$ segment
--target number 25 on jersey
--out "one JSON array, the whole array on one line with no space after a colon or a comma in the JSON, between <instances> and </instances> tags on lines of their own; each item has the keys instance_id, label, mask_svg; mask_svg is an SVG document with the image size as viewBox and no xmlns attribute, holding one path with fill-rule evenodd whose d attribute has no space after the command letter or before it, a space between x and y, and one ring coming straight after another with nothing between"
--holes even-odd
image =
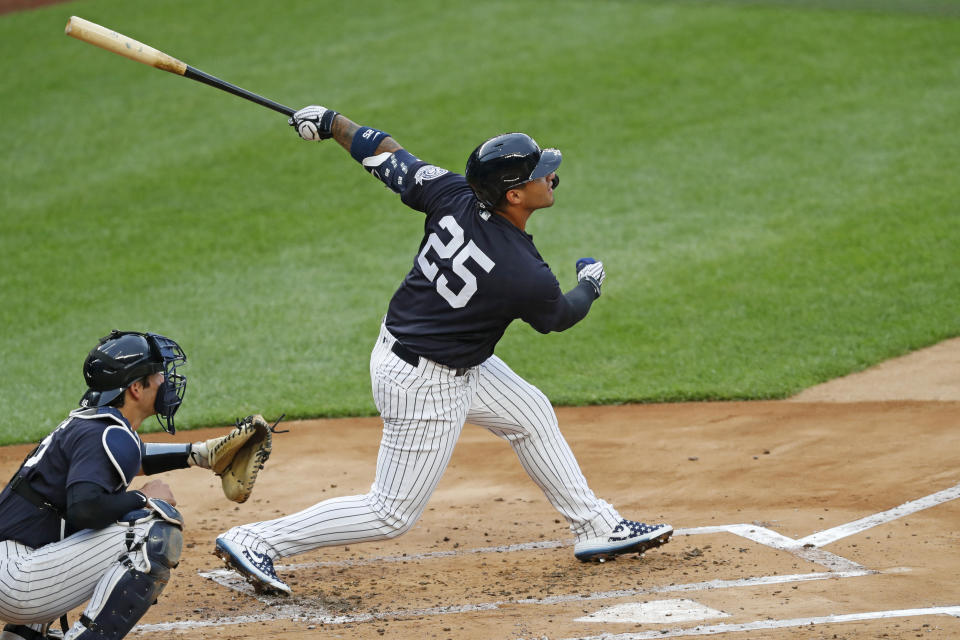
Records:
<instances>
[{"instance_id":1,"label":"number 25 on jersey","mask_svg":"<svg viewBox=\"0 0 960 640\"><path fill-rule=\"evenodd\" d=\"M439 225L451 235L451 238L445 245L436 233L431 233L417 258L417 262L423 274L429 281L434 282L438 293L454 308L463 308L477 291L477 281L474 275L466 265L466 261L470 259L488 274L496 264L471 240L464 245L464 235L463 230L452 216L447 215L439 221ZM428 259L427 254L432 249L440 259L453 259L451 265L453 273L465 283L457 294L449 288L447 276L442 274L437 277L440 268Z\"/></svg>"}]
</instances>

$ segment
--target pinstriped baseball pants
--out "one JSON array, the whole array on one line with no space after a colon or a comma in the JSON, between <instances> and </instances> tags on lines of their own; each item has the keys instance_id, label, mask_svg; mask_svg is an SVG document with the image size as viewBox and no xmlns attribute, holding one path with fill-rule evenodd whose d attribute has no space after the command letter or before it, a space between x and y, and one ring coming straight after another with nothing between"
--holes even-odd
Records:
<instances>
[{"instance_id":1,"label":"pinstriped baseball pants","mask_svg":"<svg viewBox=\"0 0 960 640\"><path fill-rule=\"evenodd\" d=\"M118 558L126 554L138 571L149 571L142 547L128 554L126 544L127 526L118 524L95 530L88 529L76 533L62 540L34 549L14 541L0 541L0 620L15 624L49 623L90 599L90 608L100 605L126 570ZM155 521L134 525L135 540L141 540Z\"/></svg>"},{"instance_id":2,"label":"pinstriped baseball pants","mask_svg":"<svg viewBox=\"0 0 960 640\"><path fill-rule=\"evenodd\" d=\"M409 530L419 519L449 462L465 421L483 427L510 443L522 466L554 507L566 518L577 541L609 532L622 518L610 504L594 496L558 426L557 418L547 396L512 371L500 358L494 356L458 377L455 370L423 358L415 368L390 351L395 339L383 325L371 355L370 367L373 395L384 424L374 482L368 494L329 499L288 516L233 528L222 536L275 559L322 547L394 538Z\"/></svg>"}]
</instances>

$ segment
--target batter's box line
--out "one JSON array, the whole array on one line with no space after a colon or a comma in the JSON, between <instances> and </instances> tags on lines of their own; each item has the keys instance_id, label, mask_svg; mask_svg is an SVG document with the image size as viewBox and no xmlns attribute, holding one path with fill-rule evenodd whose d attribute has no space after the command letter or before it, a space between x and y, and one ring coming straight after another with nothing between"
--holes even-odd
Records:
<instances>
[{"instance_id":1,"label":"batter's box line","mask_svg":"<svg viewBox=\"0 0 960 640\"><path fill-rule=\"evenodd\" d=\"M827 544L873 527L959 497L959 485L907 503L886 511L796 540L757 525L740 524L680 529L674 532L679 536L726 532L734 534L773 548L783 550L831 570L826 573L819 573L751 578L736 580L717 580L658 588L597 593L586 596L575 594L539 599L497 602L419 610L405 610L357 616L316 616L315 612L296 605L285 605L276 613L225 618L213 621L165 623L138 626L135 630L145 632L197 627L220 626L275 619L303 619L332 624L367 621L375 619L487 610L508 604L552 604L566 601L630 597L635 595L725 588L863 576L877 573L849 560L817 548L817 544ZM433 552L422 554L378 557L366 559L293 564L281 567L289 570L330 566L355 566L377 562L403 562L422 559L441 558L480 553L500 553L571 546L573 542L556 540L526 543L497 547L487 547L464 550ZM252 590L234 571L216 570L198 574L237 591ZM274 605L274 600L259 598ZM659 633L658 637L669 637Z\"/></svg>"},{"instance_id":2,"label":"batter's box line","mask_svg":"<svg viewBox=\"0 0 960 640\"><path fill-rule=\"evenodd\" d=\"M420 609L405 609L355 615L331 615L318 608L315 602L287 603L283 597L258 596L247 582L234 571L225 569L200 572L200 576L233 590L251 595L275 610L269 613L222 618L212 621L164 623L137 627L138 631L147 632L194 628L198 626L222 626L272 620L285 620L332 625L368 622L374 620L393 620L494 610L504 606L523 605L547 605L633 597L646 595L758 586L857 577L877 573L849 560L821 550L803 548L797 541L760 526L738 524L677 530L676 535L703 535L717 533L731 533L779 550L784 550L832 570L826 572L756 577L731 580L719 579L678 585L599 592L590 594L575 593L547 597L497 601ZM499 547L487 547L472 549L332 562L304 563L282 567L288 569L327 566L354 566L386 561L392 562L439 558L480 553L497 553L568 546L573 542L559 541L543 541Z\"/></svg>"},{"instance_id":3,"label":"batter's box line","mask_svg":"<svg viewBox=\"0 0 960 640\"><path fill-rule=\"evenodd\" d=\"M682 529L674 531L675 536L688 536L718 533L730 533L750 540L762 545L788 552L833 571L863 570L863 566L820 549L806 547L798 541L761 526L744 524L734 524ZM551 540L500 546L484 547L451 551L440 551L394 556L379 556L361 559L299 563L275 566L278 570L289 571L330 567L353 567L381 563L392 563L449 558L477 554L509 553L523 551L551 549L573 546L573 540Z\"/></svg>"},{"instance_id":4,"label":"batter's box line","mask_svg":"<svg viewBox=\"0 0 960 640\"><path fill-rule=\"evenodd\" d=\"M717 532L731 533L777 549L787 551L832 570L848 570L862 568L857 564L818 549L841 539L868 529L960 497L960 483L949 488L876 514L795 540L760 526L745 524L738 524L676 529L675 536L694 535ZM323 561L278 565L277 569L292 570L331 567L346 567L385 562L401 562L454 557L482 553L504 553L565 547L574 545L573 540L551 540L508 545L395 556L380 556L356 560Z\"/></svg>"},{"instance_id":5,"label":"batter's box line","mask_svg":"<svg viewBox=\"0 0 960 640\"><path fill-rule=\"evenodd\" d=\"M937 607L868 612L779 620L764 620L738 624L721 624L681 629L666 629L629 633L612 634L608 633L590 636L580 636L563 640L651 640L655 638L667 638L717 635L726 633L801 627L895 618L941 615L946 615L960 618L960 606L943 606Z\"/></svg>"},{"instance_id":6,"label":"batter's box line","mask_svg":"<svg viewBox=\"0 0 960 640\"><path fill-rule=\"evenodd\" d=\"M608 591L589 594L569 594L546 597L509 600L418 609L404 609L354 615L330 615L318 610L316 604L283 604L284 597L255 596L253 589L234 572L223 569L199 574L226 587L252 595L265 604L272 607L275 611L254 615L242 615L203 621L185 621L139 625L133 631L144 633L236 625L245 623L281 620L332 625L360 623L375 620L396 620L430 616L477 612L495 610L505 606L528 605L550 605L671 593L760 586L863 576L876 573L870 570L838 572L818 572L814 573L756 577L732 580L712 580L693 583L656 587Z\"/></svg>"}]
</instances>

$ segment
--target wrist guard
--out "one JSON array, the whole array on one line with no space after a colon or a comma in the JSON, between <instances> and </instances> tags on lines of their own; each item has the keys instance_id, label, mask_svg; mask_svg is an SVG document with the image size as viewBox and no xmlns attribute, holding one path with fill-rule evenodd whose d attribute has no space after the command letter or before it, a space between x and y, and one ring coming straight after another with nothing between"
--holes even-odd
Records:
<instances>
[{"instance_id":1,"label":"wrist guard","mask_svg":"<svg viewBox=\"0 0 960 640\"><path fill-rule=\"evenodd\" d=\"M350 153L355 160L361 163L367 158L374 155L379 145L390 134L370 127L362 127L355 133L351 143Z\"/></svg>"}]
</instances>

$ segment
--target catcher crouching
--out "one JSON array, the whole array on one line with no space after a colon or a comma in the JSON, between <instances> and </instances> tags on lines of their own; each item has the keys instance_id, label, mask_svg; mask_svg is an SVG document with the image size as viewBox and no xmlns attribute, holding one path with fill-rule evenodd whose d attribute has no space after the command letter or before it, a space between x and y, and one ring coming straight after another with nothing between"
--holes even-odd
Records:
<instances>
[{"instance_id":1,"label":"catcher crouching","mask_svg":"<svg viewBox=\"0 0 960 640\"><path fill-rule=\"evenodd\" d=\"M7 623L0 632L0 640L45 640L59 636L48 628L59 618L66 640L118 640L126 636L164 589L181 557L183 520L170 487L156 478L131 491L130 486L135 477L199 465L220 475L225 496L238 503L247 500L260 470L271 452L272 429L259 414L238 420L234 429L222 437L186 444L142 443L137 431L144 420L154 414L166 432L175 434L174 415L182 402L186 387L185 354L175 341L155 333L113 331L89 352L82 369L88 388L77 408L31 452L0 495L0 620ZM71 628L64 614L86 602L86 608Z\"/></svg>"}]
</instances>

